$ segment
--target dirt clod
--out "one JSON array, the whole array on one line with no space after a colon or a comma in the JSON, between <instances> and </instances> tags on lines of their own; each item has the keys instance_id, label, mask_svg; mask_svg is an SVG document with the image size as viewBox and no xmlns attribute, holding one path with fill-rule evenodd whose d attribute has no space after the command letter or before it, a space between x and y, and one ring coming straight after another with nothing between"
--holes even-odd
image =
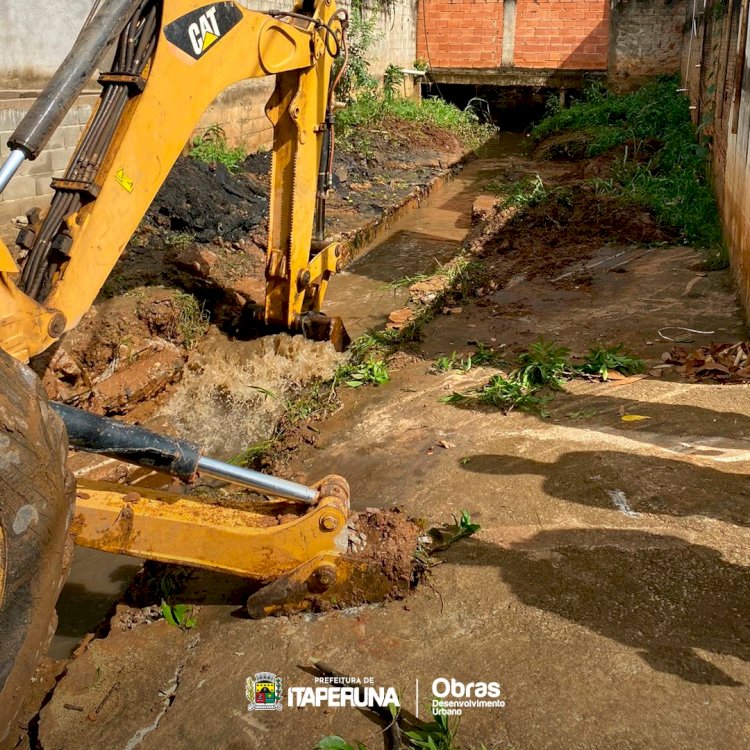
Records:
<instances>
[{"instance_id":1,"label":"dirt clod","mask_svg":"<svg viewBox=\"0 0 750 750\"><path fill-rule=\"evenodd\" d=\"M412 580L418 541L421 532L419 526L406 515L396 509L369 509L350 518L350 526L360 538L364 537L364 546L353 554L353 558L373 564L393 585L387 598L400 599L408 592Z\"/></svg>"}]
</instances>

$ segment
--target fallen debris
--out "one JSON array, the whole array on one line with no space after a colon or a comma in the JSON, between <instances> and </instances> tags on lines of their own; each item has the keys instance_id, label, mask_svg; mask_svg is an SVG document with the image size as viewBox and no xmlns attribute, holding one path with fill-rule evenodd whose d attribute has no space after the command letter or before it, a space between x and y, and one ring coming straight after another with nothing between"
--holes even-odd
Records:
<instances>
[{"instance_id":1,"label":"fallen debris","mask_svg":"<svg viewBox=\"0 0 750 750\"><path fill-rule=\"evenodd\" d=\"M740 342L733 344L712 344L690 351L682 347L678 346L663 354L662 359L665 364L677 366L677 371L690 380L697 382L740 383L750 381L750 342Z\"/></svg>"}]
</instances>

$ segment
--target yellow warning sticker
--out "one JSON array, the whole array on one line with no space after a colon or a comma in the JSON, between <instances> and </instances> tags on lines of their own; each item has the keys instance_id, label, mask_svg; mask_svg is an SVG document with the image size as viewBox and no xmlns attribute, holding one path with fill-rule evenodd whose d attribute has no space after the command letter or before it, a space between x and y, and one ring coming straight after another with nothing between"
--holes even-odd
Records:
<instances>
[{"instance_id":1,"label":"yellow warning sticker","mask_svg":"<svg viewBox=\"0 0 750 750\"><path fill-rule=\"evenodd\" d=\"M127 192L131 193L133 192L134 184L133 180L127 176L123 168L119 168L115 175L115 178L118 184L120 184Z\"/></svg>"}]
</instances>

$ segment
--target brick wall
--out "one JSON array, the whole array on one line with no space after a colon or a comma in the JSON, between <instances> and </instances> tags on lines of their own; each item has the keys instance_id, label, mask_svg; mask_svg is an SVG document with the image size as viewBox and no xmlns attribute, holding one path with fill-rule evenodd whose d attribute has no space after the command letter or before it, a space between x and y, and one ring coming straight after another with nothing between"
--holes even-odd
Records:
<instances>
[{"instance_id":1,"label":"brick wall","mask_svg":"<svg viewBox=\"0 0 750 750\"><path fill-rule=\"evenodd\" d=\"M420 4L417 31L417 56L430 62L431 66L437 68L471 68L500 67L502 57L503 15L503 0L489 0L485 2L474 0L422 0Z\"/></svg>"},{"instance_id":2,"label":"brick wall","mask_svg":"<svg viewBox=\"0 0 750 750\"><path fill-rule=\"evenodd\" d=\"M610 77L621 89L641 85L645 79L655 75L679 72L683 26L685 22L687 0L619 0L612 10L610 57Z\"/></svg>"},{"instance_id":3,"label":"brick wall","mask_svg":"<svg viewBox=\"0 0 750 750\"><path fill-rule=\"evenodd\" d=\"M506 64L521 68L554 68L603 70L607 68L609 36L609 0L497 0L421 0L418 22L417 54L426 59L436 68L496 68ZM512 5L515 12L515 23L504 24L504 8Z\"/></svg>"},{"instance_id":4,"label":"brick wall","mask_svg":"<svg viewBox=\"0 0 750 750\"><path fill-rule=\"evenodd\" d=\"M518 0L516 27L514 65L519 67L556 68L594 70L603 70L607 68L609 36L609 0Z\"/></svg>"}]
</instances>

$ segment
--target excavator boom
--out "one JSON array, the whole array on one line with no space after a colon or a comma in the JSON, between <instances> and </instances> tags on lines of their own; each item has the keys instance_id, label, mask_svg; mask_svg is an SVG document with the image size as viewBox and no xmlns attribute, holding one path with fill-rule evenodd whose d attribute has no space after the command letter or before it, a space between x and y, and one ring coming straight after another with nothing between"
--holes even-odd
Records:
<instances>
[{"instance_id":1,"label":"excavator boom","mask_svg":"<svg viewBox=\"0 0 750 750\"><path fill-rule=\"evenodd\" d=\"M254 13L230 1L205 4L205 0L115 0L105 4L88 22L69 57L9 141L11 155L0 170L0 190L24 160L36 157L109 48L115 46L112 69L98 77L103 92L63 177L53 181L54 195L47 211L31 213L31 224L18 235L20 278L12 277L16 267L6 248L0 249L0 347L23 361L43 351L78 323L93 302L209 104L230 85L245 79L276 75L276 88L265 110L274 127L265 306L253 312L262 323L301 332L342 329L320 315L328 278L337 270L338 245L319 241L325 234L317 227L318 242L313 243L313 219L324 214L325 189L318 189L320 164L330 167L323 143L331 137L332 63L345 47L346 14L331 0L301 1L293 12Z\"/></svg>"}]
</instances>

